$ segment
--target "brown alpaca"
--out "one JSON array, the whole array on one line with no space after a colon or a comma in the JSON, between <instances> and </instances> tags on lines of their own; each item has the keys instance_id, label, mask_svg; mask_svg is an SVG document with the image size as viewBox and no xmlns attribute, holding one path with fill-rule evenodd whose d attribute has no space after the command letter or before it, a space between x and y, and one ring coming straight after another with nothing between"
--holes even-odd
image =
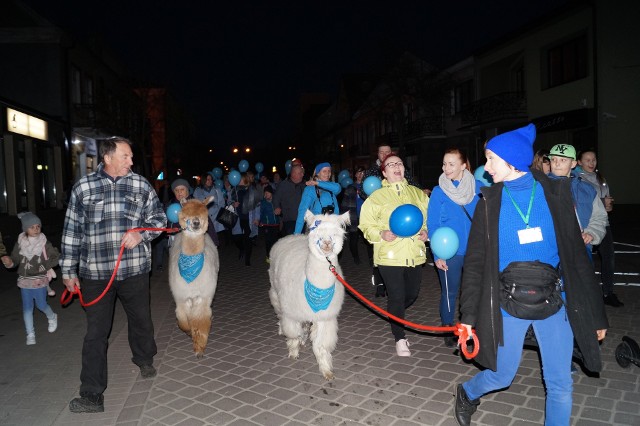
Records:
<instances>
[{"instance_id":1,"label":"brown alpaca","mask_svg":"<svg viewBox=\"0 0 640 426\"><path fill-rule=\"evenodd\" d=\"M212 314L211 305L216 290L219 267L219 259L217 249L207 233L208 225L208 215L207 204L213 201L213 197L209 197L203 201L192 199L181 202L182 208L179 214L179 222L182 230L175 238L170 249L169 266L169 283L176 305L176 315L179 328L192 338L194 351L198 358L202 357L207 343L211 325Z\"/></svg>"}]
</instances>

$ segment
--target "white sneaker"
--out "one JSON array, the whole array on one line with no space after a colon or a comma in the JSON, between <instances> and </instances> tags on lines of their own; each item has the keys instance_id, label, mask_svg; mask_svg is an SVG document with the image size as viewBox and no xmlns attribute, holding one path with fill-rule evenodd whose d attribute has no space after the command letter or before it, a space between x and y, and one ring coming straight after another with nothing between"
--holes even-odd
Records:
<instances>
[{"instance_id":1,"label":"white sneaker","mask_svg":"<svg viewBox=\"0 0 640 426\"><path fill-rule=\"evenodd\" d=\"M54 314L53 318L48 320L48 332L52 333L56 331L58 324L57 318L57 314L54 313Z\"/></svg>"},{"instance_id":2,"label":"white sneaker","mask_svg":"<svg viewBox=\"0 0 640 426\"><path fill-rule=\"evenodd\" d=\"M26 339L26 345L34 345L36 344L36 340L35 333L28 333Z\"/></svg>"},{"instance_id":3,"label":"white sneaker","mask_svg":"<svg viewBox=\"0 0 640 426\"><path fill-rule=\"evenodd\" d=\"M409 349L410 344L409 343L407 339L400 339L400 340L396 342L396 349L397 355L403 357L407 357L411 356L411 353Z\"/></svg>"}]
</instances>

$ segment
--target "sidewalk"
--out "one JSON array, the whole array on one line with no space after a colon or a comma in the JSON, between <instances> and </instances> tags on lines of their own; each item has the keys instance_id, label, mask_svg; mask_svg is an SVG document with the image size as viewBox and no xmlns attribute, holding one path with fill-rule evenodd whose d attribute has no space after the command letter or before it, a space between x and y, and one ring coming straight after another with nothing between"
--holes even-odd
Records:
<instances>
[{"instance_id":1,"label":"sidewalk","mask_svg":"<svg viewBox=\"0 0 640 426\"><path fill-rule=\"evenodd\" d=\"M324 425L360 424L367 425L455 425L451 413L454 386L479 371L443 345L441 336L409 331L413 357L397 358L388 323L347 295L341 316L338 346L334 352L334 381L323 380L310 347L304 347L298 360L288 360L285 339L277 334L276 318L268 299L269 284L263 244L259 239L250 268L237 259L236 247L222 248L220 277L214 302L212 332L204 358L198 360L193 353L190 339L177 328L166 273L152 277L152 307L158 350L154 365L158 368L158 376L144 381L132 361L127 339L126 318L118 303L109 347L109 386L105 394L105 413L95 414L72 414L66 405L78 393L82 342L86 321L77 299L63 310L58 302L62 285L58 279L54 285L59 295L48 300L59 316L59 328L54 334L47 333L44 314L35 312L37 345L25 346L20 297L15 284L15 275L2 273L0 291L0 418L0 425ZM616 287L616 291L626 305L619 309L607 308L611 327L602 348L605 369L597 379L580 371L575 375L573 425L640 425L640 367L621 368L615 361L615 349L625 334L640 342L640 286ZM526 349L519 371L510 389L484 397L473 422L479 425L530 425L543 423L544 395L537 352ZM417 323L439 325L438 307L439 287L435 271L429 266L423 268L422 290L418 302L407 311L407 318ZM347 249L341 262L347 281L366 296L372 295L369 266L353 264ZM385 308L387 300L374 299Z\"/></svg>"}]
</instances>

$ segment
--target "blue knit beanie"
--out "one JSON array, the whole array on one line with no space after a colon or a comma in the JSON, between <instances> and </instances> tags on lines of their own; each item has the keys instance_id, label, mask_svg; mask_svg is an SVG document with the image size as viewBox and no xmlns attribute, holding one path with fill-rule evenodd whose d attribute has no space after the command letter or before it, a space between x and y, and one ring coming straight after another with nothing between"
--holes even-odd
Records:
<instances>
[{"instance_id":1,"label":"blue knit beanie","mask_svg":"<svg viewBox=\"0 0 640 426\"><path fill-rule=\"evenodd\" d=\"M534 124L529 124L528 126L498 135L491 139L486 145L486 149L490 150L515 168L520 171L527 171L532 163L534 154L533 150L533 146L536 136L536 129Z\"/></svg>"},{"instance_id":2,"label":"blue knit beanie","mask_svg":"<svg viewBox=\"0 0 640 426\"><path fill-rule=\"evenodd\" d=\"M322 169L326 167L331 167L330 163L326 162L321 163L317 164L314 170L314 176L318 174L321 170Z\"/></svg>"}]
</instances>

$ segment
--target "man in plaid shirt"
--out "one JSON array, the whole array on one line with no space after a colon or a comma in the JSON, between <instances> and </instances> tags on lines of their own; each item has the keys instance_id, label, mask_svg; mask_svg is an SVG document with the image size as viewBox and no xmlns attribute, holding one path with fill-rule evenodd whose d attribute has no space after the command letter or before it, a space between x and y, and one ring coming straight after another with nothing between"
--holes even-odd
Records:
<instances>
[{"instance_id":1,"label":"man in plaid shirt","mask_svg":"<svg viewBox=\"0 0 640 426\"><path fill-rule=\"evenodd\" d=\"M100 152L103 161L95 172L80 179L73 187L66 215L62 240L61 269L65 286L70 291L82 287L83 299L89 303L101 295L109 282L117 261L121 245L125 247L117 274L109 291L94 305L86 307L87 329L83 344L80 398L75 398L68 404L71 412L104 412L103 393L107 386L107 356L108 338L112 325L116 298L120 299L128 318L129 341L134 363L139 367L143 378L154 377L153 357L157 352L150 310L149 275L151 267L151 241L159 235L160 231L125 232L133 228L165 228L167 219L163 207L150 183L143 177L131 171L133 153L129 140L115 136L101 143Z\"/></svg>"}]
</instances>

